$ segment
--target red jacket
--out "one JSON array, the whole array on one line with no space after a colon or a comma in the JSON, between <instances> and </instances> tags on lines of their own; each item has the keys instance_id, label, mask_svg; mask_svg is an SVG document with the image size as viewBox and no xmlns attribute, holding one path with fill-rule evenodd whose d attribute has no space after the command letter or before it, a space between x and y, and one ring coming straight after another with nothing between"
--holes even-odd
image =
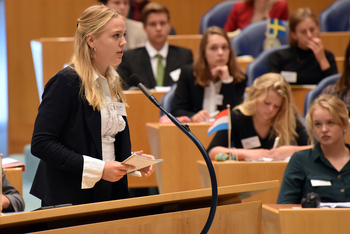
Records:
<instances>
[{"instance_id":1,"label":"red jacket","mask_svg":"<svg viewBox=\"0 0 350 234\"><path fill-rule=\"evenodd\" d=\"M242 29L251 23L251 19L253 15L254 6L253 3L236 2L232 8L228 17L225 24L224 29L226 32L230 32L234 31L239 28ZM273 6L270 12L269 11L269 16L272 18L277 18L281 20L288 20L289 14L288 9L287 2L283 1L277 1Z\"/></svg>"}]
</instances>

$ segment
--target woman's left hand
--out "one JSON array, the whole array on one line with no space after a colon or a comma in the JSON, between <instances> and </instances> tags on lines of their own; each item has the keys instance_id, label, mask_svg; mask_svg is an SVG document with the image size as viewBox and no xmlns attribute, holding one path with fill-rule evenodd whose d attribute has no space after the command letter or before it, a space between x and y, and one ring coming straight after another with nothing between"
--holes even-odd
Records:
<instances>
[{"instance_id":1,"label":"woman's left hand","mask_svg":"<svg viewBox=\"0 0 350 234\"><path fill-rule=\"evenodd\" d=\"M217 66L212 69L211 68L211 73L213 77L219 77L221 81L222 80L229 80L230 78L229 70L227 65L223 65L221 66Z\"/></svg>"},{"instance_id":2,"label":"woman's left hand","mask_svg":"<svg viewBox=\"0 0 350 234\"><path fill-rule=\"evenodd\" d=\"M153 165L146 167L139 170L140 172L144 172L146 177L148 177L153 173L155 169L154 165ZM141 156L152 159L155 159L153 155L144 154L143 151L144 150L139 150L141 151L137 151L133 152Z\"/></svg>"}]
</instances>

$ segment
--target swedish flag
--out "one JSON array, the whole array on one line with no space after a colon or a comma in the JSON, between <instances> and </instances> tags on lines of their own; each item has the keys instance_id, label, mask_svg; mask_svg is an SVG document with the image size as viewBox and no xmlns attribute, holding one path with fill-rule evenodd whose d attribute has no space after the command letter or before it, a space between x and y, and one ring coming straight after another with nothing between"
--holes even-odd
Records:
<instances>
[{"instance_id":1,"label":"swedish flag","mask_svg":"<svg viewBox=\"0 0 350 234\"><path fill-rule=\"evenodd\" d=\"M276 18L272 19L270 19L268 27L269 29L269 34L271 34L277 37L278 36L286 36L286 28L283 24L283 21Z\"/></svg>"}]
</instances>

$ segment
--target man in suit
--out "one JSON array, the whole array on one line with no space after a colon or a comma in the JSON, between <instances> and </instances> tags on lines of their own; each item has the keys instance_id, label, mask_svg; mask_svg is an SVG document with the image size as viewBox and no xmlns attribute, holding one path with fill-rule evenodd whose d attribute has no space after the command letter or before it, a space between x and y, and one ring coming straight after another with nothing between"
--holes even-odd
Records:
<instances>
[{"instance_id":1,"label":"man in suit","mask_svg":"<svg viewBox=\"0 0 350 234\"><path fill-rule=\"evenodd\" d=\"M124 51L132 49L143 46L147 40L147 35L143 28L143 24L141 22L131 19L127 18L130 10L130 1L128 0L99 0L101 3L117 11L126 18L125 20L127 31L125 38L128 44L124 47Z\"/></svg>"},{"instance_id":2,"label":"man in suit","mask_svg":"<svg viewBox=\"0 0 350 234\"><path fill-rule=\"evenodd\" d=\"M143 25L148 37L145 47L143 47L127 51L124 55L121 63L118 68L118 72L126 84L124 88L126 89L130 87L128 83L128 77L132 74L136 74L141 77L141 81L147 88L151 89L157 86L170 86L177 81L180 73L179 67L188 64L192 64L193 60L191 50L175 46L168 45L167 38L171 28L169 12L166 7L158 3L152 2L147 4L142 11L142 19Z\"/></svg>"}]
</instances>

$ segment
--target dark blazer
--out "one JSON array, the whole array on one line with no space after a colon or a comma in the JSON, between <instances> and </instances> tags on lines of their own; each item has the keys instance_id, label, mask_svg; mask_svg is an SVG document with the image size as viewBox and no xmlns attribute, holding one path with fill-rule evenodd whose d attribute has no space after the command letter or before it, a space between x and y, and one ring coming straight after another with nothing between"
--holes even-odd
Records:
<instances>
[{"instance_id":1,"label":"dark blazer","mask_svg":"<svg viewBox=\"0 0 350 234\"><path fill-rule=\"evenodd\" d=\"M38 113L35 123L31 146L31 151L33 155L41 159L38 167L30 193L42 200L43 204L48 205L55 205L67 203L80 204L123 198L128 197L127 180L126 176L120 180L114 183L108 182L101 179L92 189L81 189L83 165L83 155L89 156L102 160L101 125L101 116L99 111L93 109L85 99L81 98L80 92L81 82L79 77L75 71L69 67L62 70L49 80L45 87ZM115 149L116 161L122 161L131 155L131 146L128 126L126 121L126 126L124 130L115 135Z\"/></svg>"},{"instance_id":2,"label":"dark blazer","mask_svg":"<svg viewBox=\"0 0 350 234\"><path fill-rule=\"evenodd\" d=\"M135 74L139 75L141 77L141 81L147 88L151 89L156 86L156 81L152 69L150 58L145 47L142 47L127 51L126 51L123 57L122 61L117 70L126 84L125 89L129 88L131 86L127 82L130 75ZM174 71L184 65L193 63L193 58L191 50L175 46L169 45L168 55L166 61L166 65L163 86L171 86L174 82L170 76L170 72Z\"/></svg>"},{"instance_id":3,"label":"dark blazer","mask_svg":"<svg viewBox=\"0 0 350 234\"><path fill-rule=\"evenodd\" d=\"M195 84L195 77L193 74L193 65L189 65L182 67L180 76L175 93L173 101L171 113L176 117L182 116L186 116L191 117L202 109L204 97L204 88L200 86ZM234 83L234 82L227 84L223 83L220 92L224 97L223 101L223 105L218 106L218 110L222 110L226 109L226 105L230 104L232 108L239 104L243 101L243 95L245 90L247 78L240 83Z\"/></svg>"}]
</instances>

